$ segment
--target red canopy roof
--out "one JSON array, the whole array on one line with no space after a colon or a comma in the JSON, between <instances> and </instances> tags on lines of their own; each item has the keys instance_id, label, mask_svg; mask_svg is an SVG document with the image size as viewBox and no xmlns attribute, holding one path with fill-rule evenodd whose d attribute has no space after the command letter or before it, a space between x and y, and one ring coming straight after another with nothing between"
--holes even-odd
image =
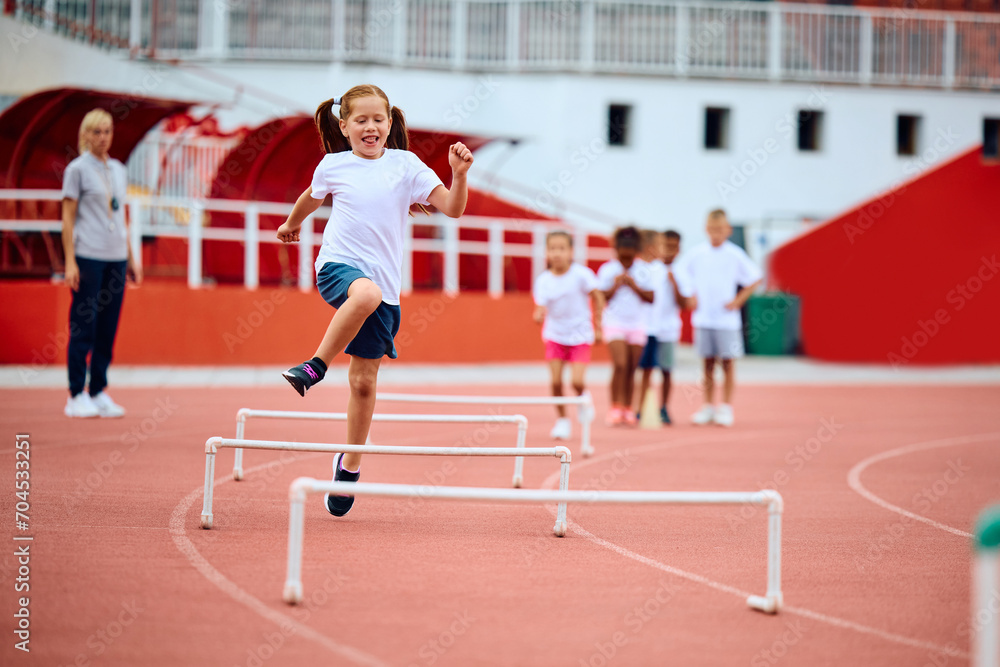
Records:
<instances>
[{"instance_id":1,"label":"red canopy roof","mask_svg":"<svg viewBox=\"0 0 1000 667\"><path fill-rule=\"evenodd\" d=\"M77 156L79 127L84 115L94 108L103 108L111 113L114 123L114 140L109 154L125 163L135 146L149 130L166 117L187 110L196 103L152 98L119 93L68 88L43 91L23 98L0 114L0 183L7 188L59 189L62 185L62 174L68 162Z\"/></svg>"}]
</instances>

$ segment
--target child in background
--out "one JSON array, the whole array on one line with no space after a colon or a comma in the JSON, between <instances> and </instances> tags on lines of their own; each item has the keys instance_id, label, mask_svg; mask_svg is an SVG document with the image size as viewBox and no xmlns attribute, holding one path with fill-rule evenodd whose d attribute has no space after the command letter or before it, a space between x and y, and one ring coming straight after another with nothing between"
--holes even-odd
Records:
<instances>
[{"instance_id":1,"label":"child in background","mask_svg":"<svg viewBox=\"0 0 1000 667\"><path fill-rule=\"evenodd\" d=\"M644 328L646 332L646 342L637 365L641 375L640 389L635 397L635 413L637 419L641 417L641 407L650 385L652 370L657 366L658 350L658 341L652 328L653 311L655 306L655 288L654 291L654 303L643 304L644 318ZM639 258L646 263L650 270L650 279L653 285L657 285L666 279L665 271L661 262L664 251L662 234L654 230L642 230L640 234L641 244Z\"/></svg>"},{"instance_id":2,"label":"child in background","mask_svg":"<svg viewBox=\"0 0 1000 667\"><path fill-rule=\"evenodd\" d=\"M533 295L536 306L533 315L535 322L543 323L542 338L545 343L545 357L550 366L552 396L563 396L562 380L564 364L569 363L573 388L579 396L585 391L584 378L591 354L591 345L601 340L600 326L603 296L597 288L596 277L590 269L573 262L572 236L564 231L555 231L548 234L546 240L546 254L548 270L539 275L533 286ZM554 439L566 440L572 436L572 428L564 405L556 405L557 420L549 435Z\"/></svg>"},{"instance_id":3,"label":"child in background","mask_svg":"<svg viewBox=\"0 0 1000 667\"><path fill-rule=\"evenodd\" d=\"M636 424L637 420L631 408L635 373L643 347L647 341L644 319L643 304L651 304L653 300L653 286L650 276L649 265L637 258L640 240L639 232L634 226L618 229L613 236L613 245L617 258L607 262L599 268L597 276L598 287L608 302L603 314L603 336L608 345L613 365L613 372L610 387L611 407L606 420L609 425Z\"/></svg>"},{"instance_id":4,"label":"child in background","mask_svg":"<svg viewBox=\"0 0 1000 667\"><path fill-rule=\"evenodd\" d=\"M710 243L700 245L682 258L676 271L682 293L692 299L695 346L704 363L704 405L691 417L694 424L703 425L712 422L727 427L733 425L734 417L731 403L734 386L734 361L743 355L742 321L740 309L761 281L761 272L744 251L728 240L732 230L724 211L719 208L709 213L706 228ZM714 405L714 370L717 359L721 364L724 375L721 404Z\"/></svg>"},{"instance_id":5,"label":"child in background","mask_svg":"<svg viewBox=\"0 0 1000 667\"><path fill-rule=\"evenodd\" d=\"M668 426L671 422L667 407L671 386L671 373L674 362L675 347L680 338L681 330L680 312L686 301L680 290L672 269L675 260L680 250L681 235L673 230L667 230L662 237L664 241L664 251L661 264L662 272L654 287L654 299L650 321L650 333L657 343L657 353L655 365L661 369L662 381L659 404L660 421ZM643 370L643 388L649 387L652 372L652 368Z\"/></svg>"},{"instance_id":6,"label":"child in background","mask_svg":"<svg viewBox=\"0 0 1000 667\"><path fill-rule=\"evenodd\" d=\"M330 99L319 106L314 117L326 155L315 169L311 186L302 193L285 223L276 232L282 243L298 241L302 222L319 208L328 195L332 196L332 215L324 230L322 244L315 264L319 294L337 310L313 358L282 374L300 395L322 380L331 361L343 350L350 356L347 444L365 444L375 404L377 375L382 356L397 357L393 341L400 324L399 298L404 231L412 204L430 204L449 217L461 217L467 202L467 173L473 161L471 151L460 142L450 146L448 157L452 172L452 189L445 188L436 174L408 150L408 138L403 111L389 104L386 94L373 84L352 87L341 99ZM358 481L360 471L361 454L336 454L333 463L335 481ZM343 517L353 506L354 497L325 495L324 504L328 512Z\"/></svg>"}]
</instances>

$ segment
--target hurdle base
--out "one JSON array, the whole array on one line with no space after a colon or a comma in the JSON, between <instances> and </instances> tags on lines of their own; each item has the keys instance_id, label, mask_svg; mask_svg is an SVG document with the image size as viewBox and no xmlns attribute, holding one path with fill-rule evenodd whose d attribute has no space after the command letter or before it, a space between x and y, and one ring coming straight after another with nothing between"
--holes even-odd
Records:
<instances>
[{"instance_id":1,"label":"hurdle base","mask_svg":"<svg viewBox=\"0 0 1000 667\"><path fill-rule=\"evenodd\" d=\"M558 537L564 537L567 533L568 527L567 522L561 521L556 523L553 530L554 534Z\"/></svg>"},{"instance_id":2,"label":"hurdle base","mask_svg":"<svg viewBox=\"0 0 1000 667\"><path fill-rule=\"evenodd\" d=\"M523 477L519 475L513 477L512 484L512 488L521 488L523 484Z\"/></svg>"},{"instance_id":3,"label":"hurdle base","mask_svg":"<svg viewBox=\"0 0 1000 667\"><path fill-rule=\"evenodd\" d=\"M594 448L592 447L581 448L581 454L584 458L588 458L594 454Z\"/></svg>"},{"instance_id":4,"label":"hurdle base","mask_svg":"<svg viewBox=\"0 0 1000 667\"><path fill-rule=\"evenodd\" d=\"M201 527L206 530L211 529L213 524L213 515L209 513L203 513L201 516Z\"/></svg>"},{"instance_id":5,"label":"hurdle base","mask_svg":"<svg viewBox=\"0 0 1000 667\"><path fill-rule=\"evenodd\" d=\"M244 472L242 468L234 468L233 473L233 479L236 481L242 481L244 477Z\"/></svg>"},{"instance_id":6,"label":"hurdle base","mask_svg":"<svg viewBox=\"0 0 1000 667\"><path fill-rule=\"evenodd\" d=\"M299 604L303 598L303 590L301 582L286 582L283 591L283 599L287 604L294 605Z\"/></svg>"},{"instance_id":7,"label":"hurdle base","mask_svg":"<svg viewBox=\"0 0 1000 667\"><path fill-rule=\"evenodd\" d=\"M760 596L752 595L747 598L747 603L750 608L769 614L776 614L782 605L782 596Z\"/></svg>"}]
</instances>

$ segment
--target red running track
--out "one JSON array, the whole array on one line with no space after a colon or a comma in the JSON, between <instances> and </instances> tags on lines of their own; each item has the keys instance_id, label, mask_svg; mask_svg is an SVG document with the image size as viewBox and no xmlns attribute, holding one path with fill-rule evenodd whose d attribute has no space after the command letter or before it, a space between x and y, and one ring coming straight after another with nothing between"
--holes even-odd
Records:
<instances>
[{"instance_id":1,"label":"red running track","mask_svg":"<svg viewBox=\"0 0 1000 667\"><path fill-rule=\"evenodd\" d=\"M998 387L869 386L841 387L743 386L739 390L735 428L679 426L652 431L595 426L595 458L574 457L570 488L709 490L779 489L785 499L783 578L786 609L775 617L748 610L742 596L765 588L765 511L752 508L570 505L571 532L564 540L551 536L552 513L544 507L362 498L343 520L326 515L317 496L307 506L303 574L306 602L297 609L281 603L287 537L288 485L297 475L328 476L330 455L247 452L245 482L231 481L232 452L219 455L213 531L199 529L206 437L234 435L237 408L343 410L347 389L320 386L303 400L286 388L117 390L115 397L130 409L123 420L70 421L60 414L66 395L58 390L0 390L5 438L0 502L10 545L14 545L14 433L30 432L30 536L30 655L14 649L17 563L11 547L0 558L2 665L492 665L598 667L605 665L968 665L969 529L978 510L1000 496ZM363 463L365 481L506 487L513 469L510 460L371 456ZM458 444L468 437L493 445L514 444L513 426L376 424L371 437L381 444ZM250 421L248 437L332 442L343 438L343 424ZM550 444L551 407L502 408L530 417L528 445ZM555 487L556 461L527 459L526 487ZM435 387L439 393L540 394L538 387ZM380 412L439 411L441 406L385 404ZM880 504L852 489L847 478L860 465L860 483ZM680 390L671 402L678 417L694 411ZM874 455L919 443L931 443L867 465ZM885 503L920 516L925 522L889 510Z\"/></svg>"}]
</instances>

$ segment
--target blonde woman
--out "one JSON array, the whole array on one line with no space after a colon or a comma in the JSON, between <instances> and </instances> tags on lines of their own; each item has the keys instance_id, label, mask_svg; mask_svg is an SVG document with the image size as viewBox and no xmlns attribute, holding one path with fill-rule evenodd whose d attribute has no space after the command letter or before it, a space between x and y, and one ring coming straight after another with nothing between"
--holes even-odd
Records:
<instances>
[{"instance_id":1,"label":"blonde woman","mask_svg":"<svg viewBox=\"0 0 1000 667\"><path fill-rule=\"evenodd\" d=\"M112 116L103 109L94 109L85 115L79 130L80 156L73 160L64 172L62 194L62 239L65 257L65 279L73 294L70 315L70 338L67 358L70 396L64 411L67 417L123 417L126 411L106 393L108 367L111 360L131 257L127 236L124 209L126 190L126 168L120 161L108 156L113 134ZM131 264L136 284L141 282L141 270ZM89 387L87 386L88 356L89 360Z\"/></svg>"}]
</instances>

